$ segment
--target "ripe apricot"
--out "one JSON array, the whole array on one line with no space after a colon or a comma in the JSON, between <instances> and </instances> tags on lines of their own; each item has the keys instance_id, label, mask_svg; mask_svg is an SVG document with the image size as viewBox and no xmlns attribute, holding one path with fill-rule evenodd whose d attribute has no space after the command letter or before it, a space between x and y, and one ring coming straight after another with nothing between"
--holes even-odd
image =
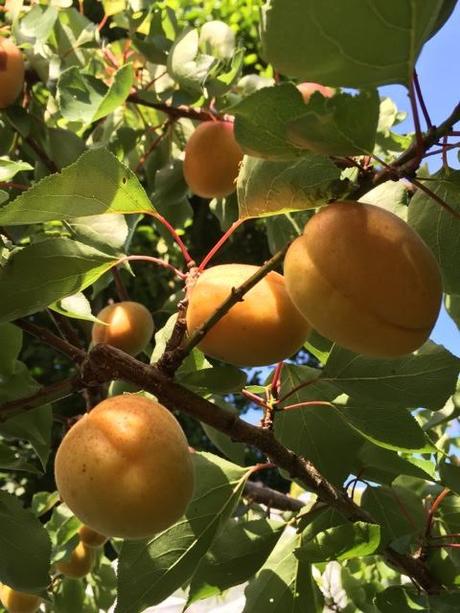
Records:
<instances>
[{"instance_id":1,"label":"ripe apricot","mask_svg":"<svg viewBox=\"0 0 460 613\"><path fill-rule=\"evenodd\" d=\"M43 600L38 595L17 591L6 585L0 585L0 601L8 613L35 613L39 608Z\"/></svg>"},{"instance_id":2,"label":"ripe apricot","mask_svg":"<svg viewBox=\"0 0 460 613\"><path fill-rule=\"evenodd\" d=\"M124 301L106 306L98 313L97 318L109 325L102 324L97 322L93 325L92 332L92 339L94 344L102 343L106 343L118 348L134 356L138 354L144 350L151 339L154 329L154 325L152 317L147 308L140 303L128 301Z\"/></svg>"},{"instance_id":3,"label":"ripe apricot","mask_svg":"<svg viewBox=\"0 0 460 613\"><path fill-rule=\"evenodd\" d=\"M305 103L307 103L314 92L318 91L320 93L325 97L329 98L333 96L335 92L333 88L316 83L310 82L304 82L297 85L297 88L300 92L303 98Z\"/></svg>"},{"instance_id":4,"label":"ripe apricot","mask_svg":"<svg viewBox=\"0 0 460 613\"><path fill-rule=\"evenodd\" d=\"M82 525L79 530L79 534L80 542L84 544L86 547L97 548L101 547L105 544L108 539L105 535L102 535L85 525Z\"/></svg>"},{"instance_id":5,"label":"ripe apricot","mask_svg":"<svg viewBox=\"0 0 460 613\"><path fill-rule=\"evenodd\" d=\"M69 559L64 559L56 563L56 569L65 576L77 579L84 577L92 570L95 559L95 548L87 547L84 543L80 542L71 553Z\"/></svg>"},{"instance_id":6,"label":"ripe apricot","mask_svg":"<svg viewBox=\"0 0 460 613\"><path fill-rule=\"evenodd\" d=\"M6 108L14 102L18 96L24 84L24 72L25 74L24 60L21 52L15 44L9 39L4 39L0 37L0 109Z\"/></svg>"},{"instance_id":7,"label":"ripe apricot","mask_svg":"<svg viewBox=\"0 0 460 613\"><path fill-rule=\"evenodd\" d=\"M199 196L207 198L219 198L227 196L234 191L240 163L243 157L243 152L234 136L233 123L226 121L205 121L198 126L186 144L183 169L185 179L192 192Z\"/></svg>"},{"instance_id":8,"label":"ripe apricot","mask_svg":"<svg viewBox=\"0 0 460 613\"><path fill-rule=\"evenodd\" d=\"M243 301L237 303L229 311L205 336L198 346L205 353L229 363L241 366L259 366L272 364L292 355L303 345L310 331L309 325L293 305L287 294L283 276L272 270L244 296ZM231 293L232 289L238 287L257 271L257 266L238 264L226 264L213 267L204 271L190 292L187 314L187 327L189 335L202 325Z\"/></svg>"},{"instance_id":9,"label":"ripe apricot","mask_svg":"<svg viewBox=\"0 0 460 613\"><path fill-rule=\"evenodd\" d=\"M83 523L102 535L133 539L144 538L161 531L173 524L183 515L192 496L194 483L193 468L186 438L176 419L167 409L158 403L143 396L126 394L106 399L87 414L69 430L59 446L55 461L55 476L58 490L62 499L72 511Z\"/></svg>"},{"instance_id":10,"label":"ripe apricot","mask_svg":"<svg viewBox=\"0 0 460 613\"><path fill-rule=\"evenodd\" d=\"M294 304L316 330L329 339L355 352L378 357L394 357L406 354L420 347L429 336L439 312L442 290L439 268L431 252L419 236L407 224L394 214L374 205L345 202L326 206L311 218L305 227L304 234L295 240L286 254L284 268L287 290Z\"/></svg>"}]
</instances>

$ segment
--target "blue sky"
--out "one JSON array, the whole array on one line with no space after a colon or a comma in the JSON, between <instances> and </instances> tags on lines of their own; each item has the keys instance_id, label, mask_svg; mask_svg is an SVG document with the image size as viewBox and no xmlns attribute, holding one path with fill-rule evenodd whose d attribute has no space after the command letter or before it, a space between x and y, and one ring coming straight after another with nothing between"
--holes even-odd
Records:
<instances>
[{"instance_id":1,"label":"blue sky","mask_svg":"<svg viewBox=\"0 0 460 613\"><path fill-rule=\"evenodd\" d=\"M449 20L439 33L425 45L417 64L417 70L422 90L432 121L435 125L442 122L451 112L460 99L460 59L459 46L460 24L460 3ZM436 342L441 344L460 357L460 332L443 308L431 337ZM413 125L407 91L403 86L387 86L380 89L382 95L390 96L395 102L399 109L408 112L408 117L400 127L402 131L413 131ZM428 158L431 172L437 170L441 165L440 156L433 156ZM460 168L456 149L449 154L449 162L452 167ZM459 222L453 219L453 224Z\"/></svg>"}]
</instances>

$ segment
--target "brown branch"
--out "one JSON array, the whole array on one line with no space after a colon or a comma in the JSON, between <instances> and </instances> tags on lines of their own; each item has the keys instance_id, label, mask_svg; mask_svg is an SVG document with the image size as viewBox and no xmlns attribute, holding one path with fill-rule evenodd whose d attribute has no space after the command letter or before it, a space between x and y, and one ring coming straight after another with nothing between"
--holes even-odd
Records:
<instances>
[{"instance_id":1,"label":"brown branch","mask_svg":"<svg viewBox=\"0 0 460 613\"><path fill-rule=\"evenodd\" d=\"M134 104L146 106L160 111L166 114L172 119L187 118L198 121L209 121L218 119L219 117L209 111L201 109L195 109L187 106L175 107L166 103L148 101L142 98L142 90L137 93L130 94L127 98L127 102L130 102Z\"/></svg>"},{"instance_id":2,"label":"brown branch","mask_svg":"<svg viewBox=\"0 0 460 613\"><path fill-rule=\"evenodd\" d=\"M284 248L279 251L242 284L238 288L233 288L228 296L209 318L190 336L186 344L180 346L169 354L167 360L164 355L159 364L159 368L164 372L170 375L174 373L188 354L197 346L207 333L237 302L242 301L245 294L282 261L289 246L289 242Z\"/></svg>"},{"instance_id":3,"label":"brown branch","mask_svg":"<svg viewBox=\"0 0 460 613\"><path fill-rule=\"evenodd\" d=\"M413 83L416 95L418 100L428 129L431 129L433 125L425 102L419 80L418 75L416 69L413 72Z\"/></svg>"},{"instance_id":4,"label":"brown branch","mask_svg":"<svg viewBox=\"0 0 460 613\"><path fill-rule=\"evenodd\" d=\"M276 508L277 510L299 512L306 504L301 501L282 493L260 484L248 480L244 489L243 496L250 499L252 501L265 505L270 508Z\"/></svg>"},{"instance_id":5,"label":"brown branch","mask_svg":"<svg viewBox=\"0 0 460 613\"><path fill-rule=\"evenodd\" d=\"M309 460L298 456L280 443L271 432L254 426L242 420L233 412L216 406L173 381L155 367L144 364L117 349L100 343L91 350L82 368L83 379L90 385L103 383L115 378L121 378L136 384L141 388L154 394L160 402L170 409L184 412L226 434L234 440L256 447L280 468L285 470L292 478L298 480L309 490L315 492L319 499L342 514L350 521L361 521L373 523L372 517L349 498L345 491L334 486L323 476ZM423 589L429 593L438 593L442 587L437 579L432 577L422 560L398 552L387 546L383 552L388 562L404 574L409 576Z\"/></svg>"},{"instance_id":6,"label":"brown branch","mask_svg":"<svg viewBox=\"0 0 460 613\"><path fill-rule=\"evenodd\" d=\"M28 411L43 405L57 401L68 396L74 392L83 388L84 384L79 376L75 376L42 388L32 395L27 397L18 399L0 404L0 422L4 422L9 418L17 413Z\"/></svg>"},{"instance_id":7,"label":"brown branch","mask_svg":"<svg viewBox=\"0 0 460 613\"><path fill-rule=\"evenodd\" d=\"M78 364L82 363L86 356L86 353L81 349L62 339L47 329L37 325L24 319L19 319L12 322L16 325L39 340L49 345L72 360L74 363Z\"/></svg>"}]
</instances>

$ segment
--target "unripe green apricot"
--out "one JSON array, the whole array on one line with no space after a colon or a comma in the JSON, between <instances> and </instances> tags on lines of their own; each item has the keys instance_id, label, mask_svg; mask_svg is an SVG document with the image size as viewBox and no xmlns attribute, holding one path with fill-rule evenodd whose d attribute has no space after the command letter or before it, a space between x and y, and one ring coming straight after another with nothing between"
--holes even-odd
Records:
<instances>
[{"instance_id":1,"label":"unripe green apricot","mask_svg":"<svg viewBox=\"0 0 460 613\"><path fill-rule=\"evenodd\" d=\"M23 57L21 52L15 44L9 39L4 39L0 37L0 109L8 108L17 98L23 86L25 70Z\"/></svg>"},{"instance_id":2,"label":"unripe green apricot","mask_svg":"<svg viewBox=\"0 0 460 613\"><path fill-rule=\"evenodd\" d=\"M154 329L154 324L151 314L145 306L139 303L130 301L125 301L106 306L98 313L97 318L107 325L96 322L93 326L92 331L92 340L94 344L102 343L106 343L118 348L134 356L143 351L146 347L151 339Z\"/></svg>"},{"instance_id":3,"label":"unripe green apricot","mask_svg":"<svg viewBox=\"0 0 460 613\"><path fill-rule=\"evenodd\" d=\"M8 613L35 613L39 608L43 600L38 595L17 591L6 585L0 585L0 601Z\"/></svg>"},{"instance_id":4,"label":"unripe green apricot","mask_svg":"<svg viewBox=\"0 0 460 613\"><path fill-rule=\"evenodd\" d=\"M294 306L287 294L283 276L273 270L244 295L243 301L236 303L225 315L205 336L198 346L205 353L229 363L241 366L261 366L275 363L293 355L304 343L310 331L310 327ZM203 272L189 294L189 304L186 315L188 333L192 333L205 322L231 293L232 289L238 287L258 270L256 266L240 264L225 264L207 269Z\"/></svg>"},{"instance_id":5,"label":"unripe green apricot","mask_svg":"<svg viewBox=\"0 0 460 613\"><path fill-rule=\"evenodd\" d=\"M183 169L186 182L193 193L204 198L223 198L234 191L240 163L243 157L243 152L234 136L233 123L226 121L205 121L198 126L186 144Z\"/></svg>"},{"instance_id":6,"label":"unripe green apricot","mask_svg":"<svg viewBox=\"0 0 460 613\"><path fill-rule=\"evenodd\" d=\"M59 446L55 460L55 477L58 491L62 499L80 521L100 535L130 539L146 538L171 526L184 514L193 494L194 484L194 472L187 441L177 420L166 408L154 401L139 395L124 394L106 399L81 418L67 433Z\"/></svg>"},{"instance_id":7,"label":"unripe green apricot","mask_svg":"<svg viewBox=\"0 0 460 613\"><path fill-rule=\"evenodd\" d=\"M376 206L345 201L324 207L309 220L302 235L293 242L286 255L284 269L287 291L293 302L302 314L319 333L342 346L358 353L378 357L397 357L418 349L428 338L439 313L442 292L440 271L433 254L415 231L396 215Z\"/></svg>"}]
</instances>

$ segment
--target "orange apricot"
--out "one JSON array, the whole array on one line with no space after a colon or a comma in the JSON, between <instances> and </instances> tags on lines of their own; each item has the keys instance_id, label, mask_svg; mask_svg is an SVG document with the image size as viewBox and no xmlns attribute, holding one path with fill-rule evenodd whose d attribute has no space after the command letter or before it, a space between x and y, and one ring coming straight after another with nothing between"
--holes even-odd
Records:
<instances>
[{"instance_id":1,"label":"orange apricot","mask_svg":"<svg viewBox=\"0 0 460 613\"><path fill-rule=\"evenodd\" d=\"M293 305L286 291L283 276L272 270L245 295L243 301L237 303L225 315L205 336L199 344L199 348L208 355L239 366L261 366L275 363L292 355L303 345L310 331L309 325ZM205 269L190 292L187 313L187 324L188 334L192 333L204 323L230 294L233 288L238 287L257 271L258 267L244 264L226 264Z\"/></svg>"},{"instance_id":2,"label":"orange apricot","mask_svg":"<svg viewBox=\"0 0 460 613\"><path fill-rule=\"evenodd\" d=\"M86 525L82 525L79 530L79 534L80 542L84 544L87 547L98 548L103 546L108 540L106 536L99 533L93 530Z\"/></svg>"},{"instance_id":3,"label":"orange apricot","mask_svg":"<svg viewBox=\"0 0 460 613\"><path fill-rule=\"evenodd\" d=\"M56 563L56 570L65 576L77 579L84 577L92 570L95 559L95 548L87 547L84 543L80 542L71 553L69 559L64 559Z\"/></svg>"},{"instance_id":4,"label":"orange apricot","mask_svg":"<svg viewBox=\"0 0 460 613\"><path fill-rule=\"evenodd\" d=\"M307 103L314 92L320 92L323 96L328 98L333 96L335 94L335 90L333 88L316 83L310 82L304 82L297 85L297 88L300 92L303 98L305 103Z\"/></svg>"},{"instance_id":5,"label":"orange apricot","mask_svg":"<svg viewBox=\"0 0 460 613\"><path fill-rule=\"evenodd\" d=\"M6 585L0 585L0 601L8 613L35 613L39 608L43 600L37 595L18 591Z\"/></svg>"},{"instance_id":6,"label":"orange apricot","mask_svg":"<svg viewBox=\"0 0 460 613\"><path fill-rule=\"evenodd\" d=\"M134 356L138 354L144 350L151 339L154 329L154 324L151 314L145 306L137 302L125 301L106 306L98 313L97 318L107 325L97 322L93 325L92 332L92 340L94 344L102 343L106 343L118 348Z\"/></svg>"},{"instance_id":7,"label":"orange apricot","mask_svg":"<svg viewBox=\"0 0 460 613\"><path fill-rule=\"evenodd\" d=\"M21 52L15 44L9 39L2 39L0 36L0 109L8 108L17 98L23 86L25 70L23 57Z\"/></svg>"},{"instance_id":8,"label":"orange apricot","mask_svg":"<svg viewBox=\"0 0 460 613\"><path fill-rule=\"evenodd\" d=\"M234 136L233 123L228 121L205 121L198 126L186 144L183 170L186 182L193 193L204 198L223 198L234 191L240 163L243 157L243 152Z\"/></svg>"},{"instance_id":9,"label":"orange apricot","mask_svg":"<svg viewBox=\"0 0 460 613\"><path fill-rule=\"evenodd\" d=\"M169 527L183 515L192 497L194 485L194 473L187 440L179 424L173 415L159 403L139 395L124 394L104 400L82 418L67 432L58 449L55 461L55 476L58 490L62 499L83 524L102 535L133 539L148 537Z\"/></svg>"},{"instance_id":10,"label":"orange apricot","mask_svg":"<svg viewBox=\"0 0 460 613\"><path fill-rule=\"evenodd\" d=\"M440 271L432 253L416 232L395 214L377 206L352 202L338 202L323 208L307 222L303 235L296 239L289 248L285 258L284 269L287 290L294 304L316 330L329 339L355 352L377 357L396 357L418 349L427 340L439 313L442 292Z\"/></svg>"}]
</instances>

